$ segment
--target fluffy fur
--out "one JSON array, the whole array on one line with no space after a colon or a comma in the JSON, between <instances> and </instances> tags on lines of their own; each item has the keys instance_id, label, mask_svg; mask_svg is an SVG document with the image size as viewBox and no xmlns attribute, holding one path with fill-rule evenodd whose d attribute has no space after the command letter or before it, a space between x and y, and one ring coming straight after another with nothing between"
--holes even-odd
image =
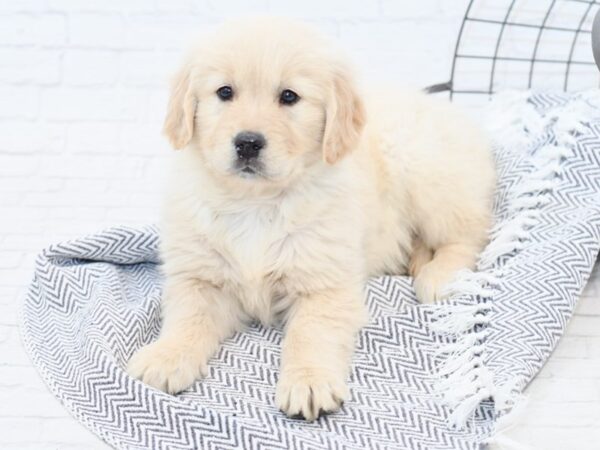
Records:
<instances>
[{"instance_id":1,"label":"fluffy fur","mask_svg":"<svg viewBox=\"0 0 600 450\"><path fill-rule=\"evenodd\" d=\"M322 412L335 411L349 394L346 381L357 332L367 321L362 288L370 275L411 273L419 300L429 303L439 298L443 287L459 269L473 268L478 254L486 242L494 183L493 163L487 142L476 127L450 104L416 92L389 90L362 95L357 89L350 69L326 41L306 26L277 19L257 19L224 25L209 42L192 50L174 80L164 129L174 148L183 149L174 159L162 226L162 255L166 280L162 306L163 324L158 340L141 349L129 362L129 373L148 384L170 393L180 392L207 373L207 363L223 340L254 319L268 325L279 319L285 324L280 373L275 402L284 413L313 420ZM232 140L239 131L258 131L268 142L260 154L261 170L251 175L235 169L236 154ZM283 89L292 89L302 97L295 105L283 105L277 100ZM233 87L234 98L224 103L215 93L223 84Z\"/></svg>"}]
</instances>

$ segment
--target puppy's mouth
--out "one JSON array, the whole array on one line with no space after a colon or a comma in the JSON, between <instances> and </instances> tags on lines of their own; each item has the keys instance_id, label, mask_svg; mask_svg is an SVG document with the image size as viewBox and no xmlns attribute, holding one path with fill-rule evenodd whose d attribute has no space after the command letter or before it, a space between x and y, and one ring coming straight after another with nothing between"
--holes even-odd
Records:
<instances>
[{"instance_id":1,"label":"puppy's mouth","mask_svg":"<svg viewBox=\"0 0 600 450\"><path fill-rule=\"evenodd\" d=\"M264 169L263 165L258 162L237 161L234 168L235 173L243 178L247 178L248 179L260 177L261 178L267 178Z\"/></svg>"}]
</instances>

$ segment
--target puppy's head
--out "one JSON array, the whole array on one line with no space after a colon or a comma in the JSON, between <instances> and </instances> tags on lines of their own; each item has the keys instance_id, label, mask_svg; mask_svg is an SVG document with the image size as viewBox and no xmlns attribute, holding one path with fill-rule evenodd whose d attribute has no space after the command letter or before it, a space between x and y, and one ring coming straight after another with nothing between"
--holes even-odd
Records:
<instances>
[{"instance_id":1,"label":"puppy's head","mask_svg":"<svg viewBox=\"0 0 600 450\"><path fill-rule=\"evenodd\" d=\"M174 79L164 129L174 148L199 152L204 165L217 177L242 183L264 183L284 185L299 177L313 166L323 161L332 165L356 146L365 121L363 105L356 91L348 68L312 29L283 19L248 19L226 24L214 36L192 51Z\"/></svg>"}]
</instances>

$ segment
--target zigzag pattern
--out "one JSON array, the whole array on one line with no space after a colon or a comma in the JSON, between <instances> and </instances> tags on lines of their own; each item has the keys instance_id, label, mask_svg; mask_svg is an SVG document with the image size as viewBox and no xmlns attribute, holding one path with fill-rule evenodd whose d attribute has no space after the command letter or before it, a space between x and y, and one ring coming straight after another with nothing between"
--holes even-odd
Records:
<instances>
[{"instance_id":1,"label":"zigzag pattern","mask_svg":"<svg viewBox=\"0 0 600 450\"><path fill-rule=\"evenodd\" d=\"M162 281L158 268L158 231L152 227L137 229L121 227L81 239L51 246L37 260L35 276L22 310L22 329L26 347L50 389L79 420L108 443L119 448L190 449L258 448L273 449L476 449L491 434L495 419L494 406L485 401L468 427L459 431L446 426L450 411L439 399L434 388L435 354L441 340L428 327L433 309L418 305L408 277L382 277L369 281L366 296L372 320L360 335L350 381L352 397L339 412L309 424L284 417L273 405L280 356L281 330L253 326L229 339L211 362L209 377L178 396L169 396L128 377L123 368L134 350L156 338L160 327L159 308ZM578 137L574 155L562 163L562 177L549 202L540 208L541 222L531 230L525 249L500 260L504 273L494 301L495 311L487 344L487 363L499 383L517 375L528 381L535 375L558 341L591 270L600 244L600 112L587 126L585 134ZM500 180L495 208L499 223L509 218L511 193L522 185L532 171L531 157L539 147L554 140L549 130L528 138L524 149L497 148L497 160ZM547 110L573 102L591 101L585 97L537 94L528 99L542 116Z\"/></svg>"},{"instance_id":2,"label":"zigzag pattern","mask_svg":"<svg viewBox=\"0 0 600 450\"><path fill-rule=\"evenodd\" d=\"M538 372L562 335L596 259L600 246L600 122L597 113L588 117L585 133L577 136L572 153L563 163L559 181L553 189L551 202L539 208L540 216L538 224L530 230L529 241L523 250L502 261L501 267L504 273L500 290L494 297L494 315L487 344L487 366L493 370L496 384L501 385L513 377L521 377L523 386ZM563 94L537 94L528 99L541 116L556 108L566 108L577 102L589 104L592 110L600 107L600 100L595 92L570 96ZM551 130L547 129L532 141L536 148L556 140ZM500 166L511 164L510 173L519 163L500 160ZM506 210L497 211L497 221L507 217ZM518 171L508 177L517 185Z\"/></svg>"}]
</instances>

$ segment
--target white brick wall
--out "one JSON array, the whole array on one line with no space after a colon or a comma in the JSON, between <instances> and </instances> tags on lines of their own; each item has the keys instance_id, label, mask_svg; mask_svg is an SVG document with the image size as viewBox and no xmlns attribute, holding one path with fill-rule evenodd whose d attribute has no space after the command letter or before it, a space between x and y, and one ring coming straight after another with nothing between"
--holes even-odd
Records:
<instances>
[{"instance_id":1,"label":"white brick wall","mask_svg":"<svg viewBox=\"0 0 600 450\"><path fill-rule=\"evenodd\" d=\"M92 435L81 428L47 392L20 347L15 312L32 269L35 252L48 243L115 224L140 224L155 221L165 159L170 151L160 132L165 106L168 74L174 70L182 51L194 35L225 18L250 13L268 12L299 17L312 23L342 42L367 79L384 79L419 86L447 80L456 33L467 1L419 0L298 0L0 0L0 448L96 448L101 445Z\"/></svg>"}]
</instances>

